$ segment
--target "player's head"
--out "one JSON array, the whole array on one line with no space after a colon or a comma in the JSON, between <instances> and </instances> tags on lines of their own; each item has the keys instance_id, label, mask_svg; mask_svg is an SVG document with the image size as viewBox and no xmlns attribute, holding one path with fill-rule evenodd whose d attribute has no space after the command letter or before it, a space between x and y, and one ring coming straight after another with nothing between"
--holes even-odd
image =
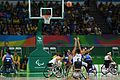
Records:
<instances>
[{"instance_id":1,"label":"player's head","mask_svg":"<svg viewBox=\"0 0 120 80\"><path fill-rule=\"evenodd\" d=\"M111 52L109 52L106 54L111 56Z\"/></svg>"},{"instance_id":2,"label":"player's head","mask_svg":"<svg viewBox=\"0 0 120 80\"><path fill-rule=\"evenodd\" d=\"M10 52L9 48L5 51L9 54L10 54Z\"/></svg>"},{"instance_id":3,"label":"player's head","mask_svg":"<svg viewBox=\"0 0 120 80\"><path fill-rule=\"evenodd\" d=\"M16 56L17 55L17 51L14 51L14 55Z\"/></svg>"},{"instance_id":4,"label":"player's head","mask_svg":"<svg viewBox=\"0 0 120 80\"><path fill-rule=\"evenodd\" d=\"M86 51L87 49L87 47L82 47L82 51Z\"/></svg>"},{"instance_id":5,"label":"player's head","mask_svg":"<svg viewBox=\"0 0 120 80\"><path fill-rule=\"evenodd\" d=\"M76 52L78 55L80 53L80 49L77 49Z\"/></svg>"},{"instance_id":6,"label":"player's head","mask_svg":"<svg viewBox=\"0 0 120 80\"><path fill-rule=\"evenodd\" d=\"M60 54L58 51L56 55L62 57L63 57L63 54Z\"/></svg>"},{"instance_id":7,"label":"player's head","mask_svg":"<svg viewBox=\"0 0 120 80\"><path fill-rule=\"evenodd\" d=\"M5 41L4 44L4 46L8 46L9 42L7 41Z\"/></svg>"}]
</instances>

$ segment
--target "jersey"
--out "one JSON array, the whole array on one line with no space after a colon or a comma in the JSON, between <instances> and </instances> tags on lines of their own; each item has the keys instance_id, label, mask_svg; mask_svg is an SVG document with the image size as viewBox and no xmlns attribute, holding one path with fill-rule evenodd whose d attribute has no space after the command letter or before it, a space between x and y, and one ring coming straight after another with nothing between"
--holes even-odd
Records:
<instances>
[{"instance_id":1,"label":"jersey","mask_svg":"<svg viewBox=\"0 0 120 80\"><path fill-rule=\"evenodd\" d=\"M81 63L82 59L82 54L76 54L73 58L73 63L77 61L80 61Z\"/></svg>"},{"instance_id":2,"label":"jersey","mask_svg":"<svg viewBox=\"0 0 120 80\"><path fill-rule=\"evenodd\" d=\"M56 58L58 57L54 57L53 59L48 62L51 63L55 64L56 62Z\"/></svg>"},{"instance_id":3,"label":"jersey","mask_svg":"<svg viewBox=\"0 0 120 80\"><path fill-rule=\"evenodd\" d=\"M6 63L12 63L12 59L11 55L7 53L5 58L4 61Z\"/></svg>"},{"instance_id":4,"label":"jersey","mask_svg":"<svg viewBox=\"0 0 120 80\"><path fill-rule=\"evenodd\" d=\"M65 54L64 60L68 60L69 59L69 55L67 54Z\"/></svg>"},{"instance_id":5,"label":"jersey","mask_svg":"<svg viewBox=\"0 0 120 80\"><path fill-rule=\"evenodd\" d=\"M110 60L108 55L107 54L104 58L104 60Z\"/></svg>"},{"instance_id":6,"label":"jersey","mask_svg":"<svg viewBox=\"0 0 120 80\"><path fill-rule=\"evenodd\" d=\"M85 54L84 60L87 61L91 60L92 62L92 58L88 53L86 56Z\"/></svg>"}]
</instances>

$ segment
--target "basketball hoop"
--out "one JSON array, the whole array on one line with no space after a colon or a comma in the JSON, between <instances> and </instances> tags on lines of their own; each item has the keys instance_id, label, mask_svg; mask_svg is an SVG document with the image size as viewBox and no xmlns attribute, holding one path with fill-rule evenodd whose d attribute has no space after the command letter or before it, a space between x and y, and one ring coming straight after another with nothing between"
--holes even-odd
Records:
<instances>
[{"instance_id":1,"label":"basketball hoop","mask_svg":"<svg viewBox=\"0 0 120 80\"><path fill-rule=\"evenodd\" d=\"M51 15L42 15L42 16L44 20L45 25L46 24L50 24Z\"/></svg>"}]
</instances>

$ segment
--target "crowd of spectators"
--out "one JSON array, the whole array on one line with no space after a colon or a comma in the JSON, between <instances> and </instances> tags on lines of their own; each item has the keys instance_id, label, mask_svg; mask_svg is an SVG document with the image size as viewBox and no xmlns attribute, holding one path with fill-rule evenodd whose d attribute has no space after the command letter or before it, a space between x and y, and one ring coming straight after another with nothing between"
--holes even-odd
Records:
<instances>
[{"instance_id":1,"label":"crowd of spectators","mask_svg":"<svg viewBox=\"0 0 120 80\"><path fill-rule=\"evenodd\" d=\"M120 32L120 4L113 4L112 2L108 2L104 3L101 2L98 6L98 8L101 13L101 15L105 17L107 26L108 26L108 28L111 32L113 34L119 34Z\"/></svg>"},{"instance_id":2,"label":"crowd of spectators","mask_svg":"<svg viewBox=\"0 0 120 80\"><path fill-rule=\"evenodd\" d=\"M28 4L23 1L24 2L17 2L16 4L12 3L5 1L7 2L3 1L0 1L1 2L0 5L0 35L25 35L32 34L32 35L36 34L37 27L37 23L35 23L35 21L29 19L28 14Z\"/></svg>"},{"instance_id":3,"label":"crowd of spectators","mask_svg":"<svg viewBox=\"0 0 120 80\"><path fill-rule=\"evenodd\" d=\"M96 34L100 35L102 34L102 30L101 30L100 26L97 25L95 18L90 15L89 16L89 12L90 8L82 4L82 6L79 2L77 3L73 3L73 5L72 7L68 7L65 5L64 19L62 20L51 20L51 24L42 24L42 34L45 35L75 35L86 34L84 35L91 34ZM38 27L38 20L33 20L29 19L28 8L28 3L24 1L22 2L12 3L5 1L0 1L0 35L26 35L30 34L31 35L35 35L37 31ZM113 29L113 25L115 29L114 32L116 32L115 30L117 30L119 21L118 19L119 13L117 10L119 10L119 5L108 4L110 5L106 7L107 4L104 5L101 3L98 8L100 8L99 9L103 15L106 14L106 21L109 25L109 29L110 27L112 31ZM31 9L32 10L31 12L32 16L39 17L40 13L40 7L45 7L43 6L49 7L53 7L54 11L53 10L53 14L55 17L60 16L62 15L61 6L59 2L40 2L38 3L34 2L30 4L32 5ZM48 9L47 13L48 15L50 14ZM105 5L105 10L104 8Z\"/></svg>"},{"instance_id":4,"label":"crowd of spectators","mask_svg":"<svg viewBox=\"0 0 120 80\"><path fill-rule=\"evenodd\" d=\"M42 29L43 35L81 35L86 34L84 35L92 34L96 34L101 35L102 33L101 29L100 28L96 23L95 18L89 15L89 7L82 5L78 2L79 3L73 3L73 6L71 7L67 7L65 4L65 8L64 19L62 20L51 20L51 24L49 25L43 24L43 28Z\"/></svg>"}]
</instances>

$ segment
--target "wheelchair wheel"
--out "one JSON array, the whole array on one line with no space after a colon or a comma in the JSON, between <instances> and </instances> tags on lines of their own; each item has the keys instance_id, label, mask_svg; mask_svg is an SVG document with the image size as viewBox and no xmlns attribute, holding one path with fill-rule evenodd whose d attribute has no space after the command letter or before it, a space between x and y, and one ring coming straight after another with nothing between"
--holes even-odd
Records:
<instances>
[{"instance_id":1,"label":"wheelchair wheel","mask_svg":"<svg viewBox=\"0 0 120 80\"><path fill-rule=\"evenodd\" d=\"M11 68L10 73L12 73L16 74L17 72L17 71L14 64L12 64Z\"/></svg>"},{"instance_id":2,"label":"wheelchair wheel","mask_svg":"<svg viewBox=\"0 0 120 80\"><path fill-rule=\"evenodd\" d=\"M44 69L43 73L44 77L48 78L52 76L53 72L52 67L50 67L46 66Z\"/></svg>"},{"instance_id":3,"label":"wheelchair wheel","mask_svg":"<svg viewBox=\"0 0 120 80\"><path fill-rule=\"evenodd\" d=\"M101 71L103 75L105 75L109 73L109 72L105 67L105 66L104 64L101 68Z\"/></svg>"},{"instance_id":4,"label":"wheelchair wheel","mask_svg":"<svg viewBox=\"0 0 120 80\"><path fill-rule=\"evenodd\" d=\"M69 74L71 69L71 65L67 67L66 70L65 76L68 77L68 73Z\"/></svg>"},{"instance_id":5,"label":"wheelchair wheel","mask_svg":"<svg viewBox=\"0 0 120 80\"><path fill-rule=\"evenodd\" d=\"M0 68L0 72L2 75L3 71L3 67L4 69L3 64Z\"/></svg>"},{"instance_id":6,"label":"wheelchair wheel","mask_svg":"<svg viewBox=\"0 0 120 80\"><path fill-rule=\"evenodd\" d=\"M53 72L54 74L57 78L61 78L63 75L63 71L62 67L58 66L54 66Z\"/></svg>"},{"instance_id":7,"label":"wheelchair wheel","mask_svg":"<svg viewBox=\"0 0 120 80\"><path fill-rule=\"evenodd\" d=\"M117 75L118 73L118 66L117 65L113 65L111 63L109 69L110 67L110 73L114 75Z\"/></svg>"},{"instance_id":8,"label":"wheelchair wheel","mask_svg":"<svg viewBox=\"0 0 120 80\"><path fill-rule=\"evenodd\" d=\"M93 73L94 71L95 76L97 76L97 69L94 65Z\"/></svg>"},{"instance_id":9,"label":"wheelchair wheel","mask_svg":"<svg viewBox=\"0 0 120 80\"><path fill-rule=\"evenodd\" d=\"M97 76L97 70L95 66L93 65L92 64L92 68L89 69L88 74L88 76L91 72L92 74L93 72L94 76Z\"/></svg>"},{"instance_id":10,"label":"wheelchair wheel","mask_svg":"<svg viewBox=\"0 0 120 80\"><path fill-rule=\"evenodd\" d=\"M86 80L86 79L84 75L81 71L74 71L72 75L74 79L78 79L77 80L79 79L82 80Z\"/></svg>"}]
</instances>

